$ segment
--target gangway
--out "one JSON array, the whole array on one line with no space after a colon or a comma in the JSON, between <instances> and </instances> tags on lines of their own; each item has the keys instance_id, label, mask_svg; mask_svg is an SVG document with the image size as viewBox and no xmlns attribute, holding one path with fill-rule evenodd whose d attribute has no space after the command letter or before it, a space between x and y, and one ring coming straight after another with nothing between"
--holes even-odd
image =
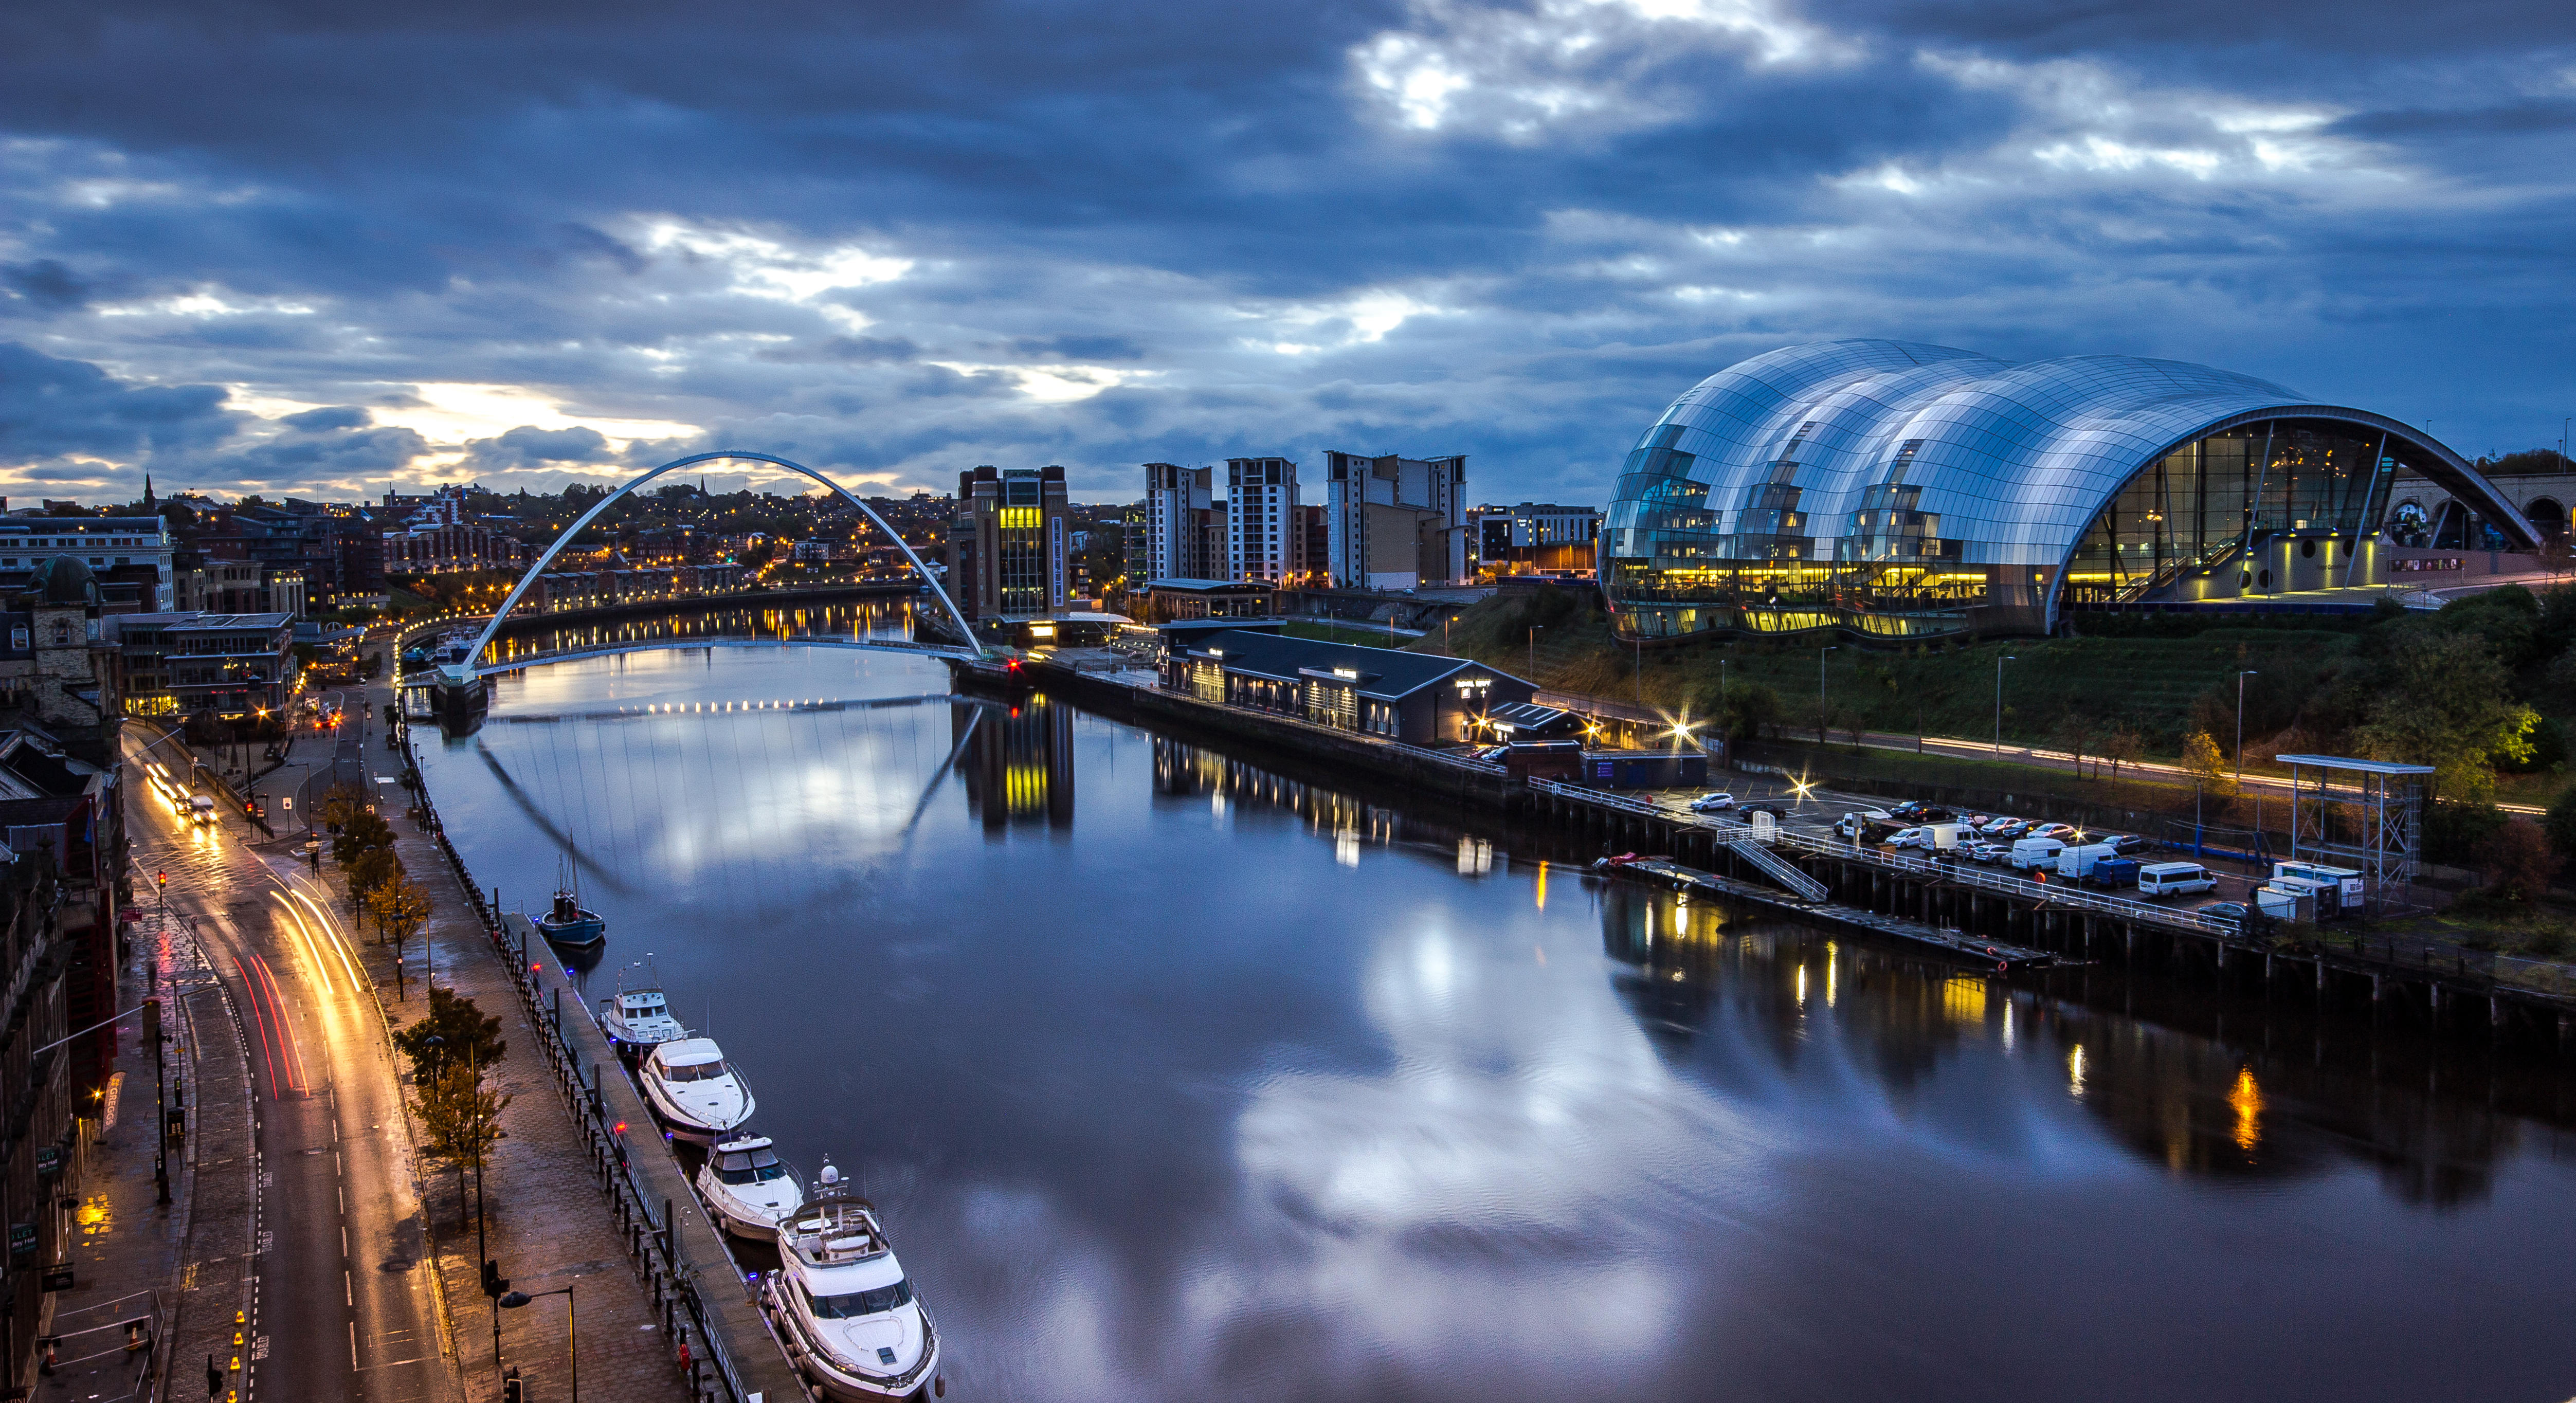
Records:
<instances>
[{"instance_id":1,"label":"gangway","mask_svg":"<svg viewBox=\"0 0 2576 1403\"><path fill-rule=\"evenodd\" d=\"M1740 837L1719 836L1717 841L1785 888L1810 902L1821 902L1828 899L1830 891L1823 883L1770 851L1762 840L1749 831Z\"/></svg>"}]
</instances>

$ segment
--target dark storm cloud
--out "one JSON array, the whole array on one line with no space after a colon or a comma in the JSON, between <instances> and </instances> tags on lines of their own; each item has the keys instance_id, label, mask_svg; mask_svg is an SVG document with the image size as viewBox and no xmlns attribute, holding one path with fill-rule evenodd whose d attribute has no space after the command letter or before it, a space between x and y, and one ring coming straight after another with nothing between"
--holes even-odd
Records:
<instances>
[{"instance_id":1,"label":"dark storm cloud","mask_svg":"<svg viewBox=\"0 0 2576 1403\"><path fill-rule=\"evenodd\" d=\"M1391 1L1208 11L1204 6L476 4L413 8L231 3L139 10L47 2L0 9L0 307L44 373L0 385L1 465L58 472L72 455L322 491L388 475L554 482L724 445L768 449L872 481L937 484L974 462L1067 462L1084 496L1132 495L1134 463L1327 448L1469 453L1479 495L1598 498L1634 431L1687 383L1737 357L1817 336L1902 334L2020 357L2115 349L2211 361L2515 446L2556 421L2570 348L2568 171L2576 168L2576 19L2562 7L2141 6L1746 1L1677 20L1620 3Z\"/></svg>"},{"instance_id":2,"label":"dark storm cloud","mask_svg":"<svg viewBox=\"0 0 2576 1403\"><path fill-rule=\"evenodd\" d=\"M49 356L15 343L0 341L0 459L32 463L72 456L122 459L211 445L234 434L240 416L224 407L228 392L216 385L137 386L122 382L89 363Z\"/></svg>"}]
</instances>

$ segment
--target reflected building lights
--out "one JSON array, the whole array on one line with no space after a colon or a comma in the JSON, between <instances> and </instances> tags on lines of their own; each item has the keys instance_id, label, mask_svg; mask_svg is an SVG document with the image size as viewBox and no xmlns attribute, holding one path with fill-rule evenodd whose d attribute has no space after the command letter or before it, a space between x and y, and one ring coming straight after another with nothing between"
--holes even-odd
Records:
<instances>
[{"instance_id":1,"label":"reflected building lights","mask_svg":"<svg viewBox=\"0 0 2576 1403\"><path fill-rule=\"evenodd\" d=\"M2081 1043L2071 1046L2068 1058L2068 1079L2070 1095L2077 1099L2083 1098L2086 1091L2085 1051Z\"/></svg>"}]
</instances>

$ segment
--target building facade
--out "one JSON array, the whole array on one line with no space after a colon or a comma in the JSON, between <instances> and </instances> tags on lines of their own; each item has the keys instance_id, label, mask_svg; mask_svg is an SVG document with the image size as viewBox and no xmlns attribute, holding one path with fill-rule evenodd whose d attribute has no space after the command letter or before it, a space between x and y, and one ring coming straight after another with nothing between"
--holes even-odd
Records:
<instances>
[{"instance_id":1,"label":"building facade","mask_svg":"<svg viewBox=\"0 0 2576 1403\"><path fill-rule=\"evenodd\" d=\"M1175 631L1166 646L1162 686L1205 701L1295 717L1321 725L1419 745L1474 741L1490 733L1489 714L1496 706L1531 703L1536 686L1472 660L1297 638L1248 629Z\"/></svg>"},{"instance_id":2,"label":"building facade","mask_svg":"<svg viewBox=\"0 0 2576 1403\"><path fill-rule=\"evenodd\" d=\"M84 561L109 604L137 610L167 610L177 607L174 559L178 544L165 519L157 515L140 517L0 517L0 593L22 589L41 564L59 554Z\"/></svg>"},{"instance_id":3,"label":"building facade","mask_svg":"<svg viewBox=\"0 0 2576 1403\"><path fill-rule=\"evenodd\" d=\"M1227 459L1226 546L1226 578L1280 583L1302 570L1303 522L1298 507L1297 463L1281 457Z\"/></svg>"},{"instance_id":4,"label":"building facade","mask_svg":"<svg viewBox=\"0 0 2576 1403\"><path fill-rule=\"evenodd\" d=\"M203 614L159 627L160 661L177 714L237 720L281 712L296 692L299 671L293 649L294 616L283 611L253 614Z\"/></svg>"},{"instance_id":5,"label":"building facade","mask_svg":"<svg viewBox=\"0 0 2576 1403\"><path fill-rule=\"evenodd\" d=\"M1520 574L1591 575L1596 569L1601 513L1595 508L1528 503L1511 506L1483 506L1469 512L1478 573L1486 576Z\"/></svg>"},{"instance_id":6,"label":"building facade","mask_svg":"<svg viewBox=\"0 0 2576 1403\"><path fill-rule=\"evenodd\" d=\"M946 587L969 620L1012 620L1058 616L1068 608L1070 582L1068 500L1064 468L1053 465L1035 469L1000 469L986 465L961 474L956 513L949 533Z\"/></svg>"},{"instance_id":7,"label":"building facade","mask_svg":"<svg viewBox=\"0 0 2576 1403\"><path fill-rule=\"evenodd\" d=\"M1146 484L1142 528L1129 547L1131 581L1186 577L1203 578L1217 573L1217 566L1206 558L1207 526L1214 510L1211 467L1188 468L1166 463L1149 463L1145 466Z\"/></svg>"},{"instance_id":8,"label":"building facade","mask_svg":"<svg viewBox=\"0 0 2576 1403\"><path fill-rule=\"evenodd\" d=\"M1328 562L1322 568L1334 585L1347 588L1401 589L1464 582L1470 579L1463 456L1416 460L1394 455L1367 456L1326 452Z\"/></svg>"},{"instance_id":9,"label":"building facade","mask_svg":"<svg viewBox=\"0 0 2576 1403\"><path fill-rule=\"evenodd\" d=\"M2509 501L2452 450L2388 415L2326 404L2253 377L2179 362L2092 355L2014 365L1953 348L1872 339L1785 348L1722 370L1681 395L1641 436L1620 477L1599 550L1603 583L1622 636L1834 630L1885 638L2051 632L2069 608L2198 607L2384 583L2383 535L2395 481L2411 472L2458 495L2510 545L2531 545L2534 530Z\"/></svg>"},{"instance_id":10,"label":"building facade","mask_svg":"<svg viewBox=\"0 0 2576 1403\"><path fill-rule=\"evenodd\" d=\"M388 491L385 506L390 511L407 513L400 528L382 532L382 569L385 574L437 574L516 569L531 556L521 542L470 516L464 487L443 486L425 498L407 498Z\"/></svg>"},{"instance_id":11,"label":"building facade","mask_svg":"<svg viewBox=\"0 0 2576 1403\"><path fill-rule=\"evenodd\" d=\"M2400 546L2432 550L2504 551L2510 549L2507 531L2444 483L2411 471L2401 474L2391 489L2392 504L2386 525L2390 539ZM2576 504L2576 471L2563 456L2530 454L2483 468L2482 475L2540 536L2564 536L2569 528L2569 509Z\"/></svg>"}]
</instances>

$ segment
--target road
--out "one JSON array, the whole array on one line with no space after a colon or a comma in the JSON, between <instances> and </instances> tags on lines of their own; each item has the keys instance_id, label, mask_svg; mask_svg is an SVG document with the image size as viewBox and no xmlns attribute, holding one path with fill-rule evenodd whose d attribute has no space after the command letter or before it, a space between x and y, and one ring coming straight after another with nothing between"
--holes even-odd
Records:
<instances>
[{"instance_id":1,"label":"road","mask_svg":"<svg viewBox=\"0 0 2576 1403\"><path fill-rule=\"evenodd\" d=\"M432 1271L394 1057L345 919L284 844L270 857L244 844L245 830L231 817L212 830L188 825L147 789L138 793L129 825L140 879L166 872L170 908L193 919L205 952L242 1007L259 1116L258 1279L254 1290L250 1370L241 1398L419 1403L458 1397L457 1382L440 1348ZM338 740L352 758L361 741L353 725Z\"/></svg>"}]
</instances>

